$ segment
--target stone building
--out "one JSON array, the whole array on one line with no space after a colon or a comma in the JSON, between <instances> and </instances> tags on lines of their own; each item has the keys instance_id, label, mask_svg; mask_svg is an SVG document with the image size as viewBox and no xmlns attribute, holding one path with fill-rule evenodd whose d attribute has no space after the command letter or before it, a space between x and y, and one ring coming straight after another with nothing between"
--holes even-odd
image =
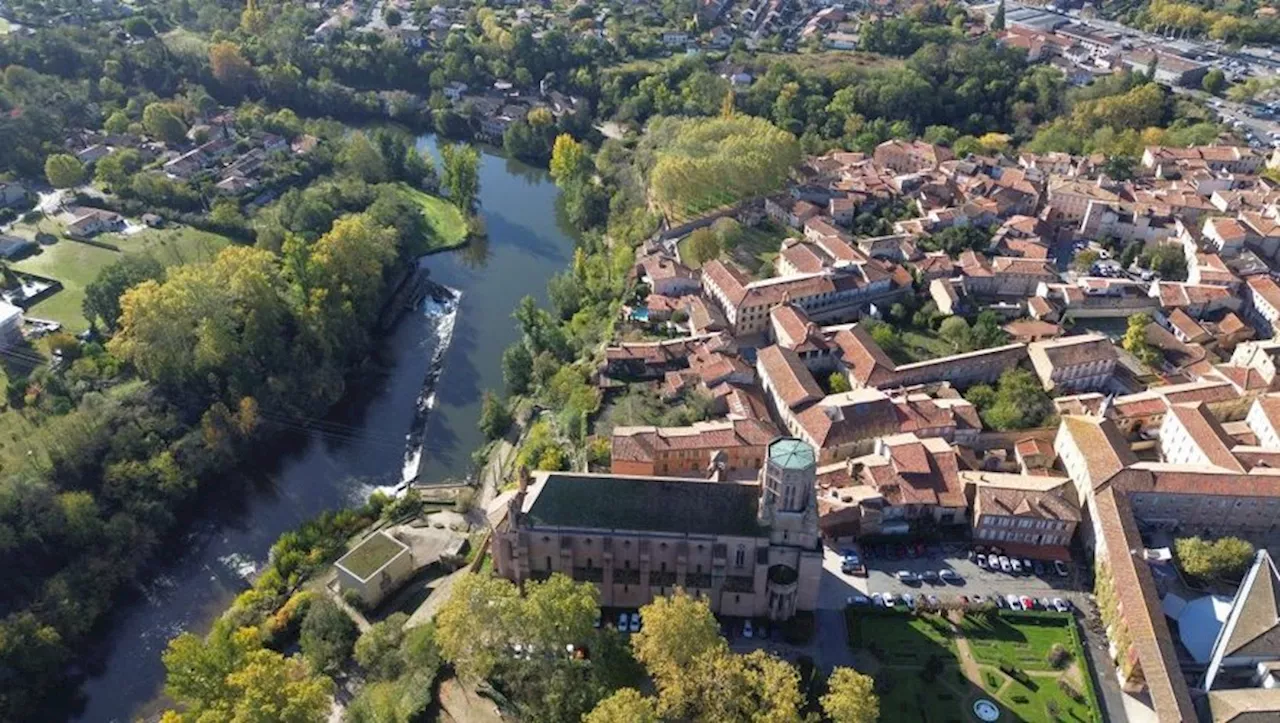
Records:
<instances>
[{"instance_id":1,"label":"stone building","mask_svg":"<svg viewBox=\"0 0 1280 723\"><path fill-rule=\"evenodd\" d=\"M638 607L681 586L690 594L706 596L715 613L786 620L798 611L815 609L822 567L815 488L817 460L813 449L798 439L781 437L768 445L758 481L749 483L721 482L697 479L550 472L541 472L513 498L505 516L495 525L492 550L497 574L516 582L546 578L556 571L599 586L604 607Z\"/></svg>"}]
</instances>

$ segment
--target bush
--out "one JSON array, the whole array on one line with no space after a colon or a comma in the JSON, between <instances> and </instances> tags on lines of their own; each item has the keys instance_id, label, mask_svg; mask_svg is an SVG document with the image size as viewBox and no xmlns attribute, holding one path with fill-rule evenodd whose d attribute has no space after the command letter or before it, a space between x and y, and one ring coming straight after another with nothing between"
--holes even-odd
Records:
<instances>
[{"instance_id":1,"label":"bush","mask_svg":"<svg viewBox=\"0 0 1280 723\"><path fill-rule=\"evenodd\" d=\"M354 623L346 613L328 598L320 598L312 603L303 620L300 638L300 645L303 653L316 671L321 672L335 670L351 653L357 637L357 629Z\"/></svg>"},{"instance_id":2,"label":"bush","mask_svg":"<svg viewBox=\"0 0 1280 723\"><path fill-rule=\"evenodd\" d=\"M1061 644L1055 643L1051 648L1047 656L1047 662L1054 668L1062 669L1070 661L1071 655Z\"/></svg>"},{"instance_id":3,"label":"bush","mask_svg":"<svg viewBox=\"0 0 1280 723\"><path fill-rule=\"evenodd\" d=\"M1076 689L1064 678L1059 678L1057 682L1060 689L1064 694L1075 702L1080 703L1084 701L1084 695Z\"/></svg>"}]
</instances>

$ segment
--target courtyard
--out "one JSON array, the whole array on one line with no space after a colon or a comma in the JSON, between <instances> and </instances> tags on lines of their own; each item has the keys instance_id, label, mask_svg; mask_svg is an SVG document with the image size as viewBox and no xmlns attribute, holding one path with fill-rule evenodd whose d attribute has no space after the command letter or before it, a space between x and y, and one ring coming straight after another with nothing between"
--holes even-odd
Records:
<instances>
[{"instance_id":1,"label":"courtyard","mask_svg":"<svg viewBox=\"0 0 1280 723\"><path fill-rule=\"evenodd\" d=\"M846 611L850 645L875 679L883 716L889 719L950 723L982 720L974 713L974 703L986 699L999 711L998 721L1074 721L1089 722L1102 720L1072 615L1053 613L963 612L922 613L855 606Z\"/></svg>"}]
</instances>

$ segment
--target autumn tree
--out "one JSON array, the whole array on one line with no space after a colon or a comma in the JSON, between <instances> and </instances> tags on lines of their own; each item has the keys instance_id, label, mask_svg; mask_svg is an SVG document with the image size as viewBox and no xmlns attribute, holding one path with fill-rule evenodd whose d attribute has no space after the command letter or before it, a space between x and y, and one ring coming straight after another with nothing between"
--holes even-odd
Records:
<instances>
[{"instance_id":1,"label":"autumn tree","mask_svg":"<svg viewBox=\"0 0 1280 723\"><path fill-rule=\"evenodd\" d=\"M1148 341L1146 335L1148 327L1153 323L1152 317L1144 312L1139 312L1129 317L1125 333L1122 339L1122 347L1127 351L1146 365L1151 366L1158 364L1161 359L1161 355L1158 349Z\"/></svg>"},{"instance_id":2,"label":"autumn tree","mask_svg":"<svg viewBox=\"0 0 1280 723\"><path fill-rule=\"evenodd\" d=\"M840 372L833 372L828 379L828 385L829 389L832 394L838 394L851 391L851 386L847 376Z\"/></svg>"},{"instance_id":3,"label":"autumn tree","mask_svg":"<svg viewBox=\"0 0 1280 723\"><path fill-rule=\"evenodd\" d=\"M224 40L211 45L209 49L209 59L213 76L220 83L229 90L238 93L243 93L254 79L254 70L251 64L243 55L238 45L228 40Z\"/></svg>"},{"instance_id":4,"label":"autumn tree","mask_svg":"<svg viewBox=\"0 0 1280 723\"><path fill-rule=\"evenodd\" d=\"M1174 548L1180 565L1188 576L1204 581L1215 579L1238 579L1248 568L1254 559L1255 551L1253 545L1247 541L1234 537L1225 537L1212 541L1205 540L1199 537L1176 538Z\"/></svg>"},{"instance_id":5,"label":"autumn tree","mask_svg":"<svg viewBox=\"0 0 1280 723\"><path fill-rule=\"evenodd\" d=\"M164 275L164 267L151 255L127 255L102 268L92 282L86 287L82 307L85 317L91 320L99 319L108 330L114 329L121 313L120 298L127 290L144 281L162 279Z\"/></svg>"},{"instance_id":6,"label":"autumn tree","mask_svg":"<svg viewBox=\"0 0 1280 723\"><path fill-rule=\"evenodd\" d=\"M880 712L879 700L874 691L874 680L869 676L862 674L851 668L837 666L828 679L828 692L819 699L823 709L833 723L874 723L878 720Z\"/></svg>"},{"instance_id":7,"label":"autumn tree","mask_svg":"<svg viewBox=\"0 0 1280 723\"><path fill-rule=\"evenodd\" d=\"M684 260L692 266L699 266L719 257L722 250L719 238L710 228L699 228L689 234L684 243L684 250L688 258Z\"/></svg>"},{"instance_id":8,"label":"autumn tree","mask_svg":"<svg viewBox=\"0 0 1280 723\"><path fill-rule=\"evenodd\" d=\"M85 180L85 170L83 164L74 156L67 154L52 154L45 161L45 174L50 184L56 188L69 188L80 185Z\"/></svg>"},{"instance_id":9,"label":"autumn tree","mask_svg":"<svg viewBox=\"0 0 1280 723\"><path fill-rule=\"evenodd\" d=\"M653 701L632 688L623 688L601 702L583 719L583 723L660 723Z\"/></svg>"},{"instance_id":10,"label":"autumn tree","mask_svg":"<svg viewBox=\"0 0 1280 723\"><path fill-rule=\"evenodd\" d=\"M559 186L564 187L570 183L583 180L590 172L591 161L589 152L584 144L577 141L569 134L561 134L556 137L553 148L549 167L552 177Z\"/></svg>"}]
</instances>

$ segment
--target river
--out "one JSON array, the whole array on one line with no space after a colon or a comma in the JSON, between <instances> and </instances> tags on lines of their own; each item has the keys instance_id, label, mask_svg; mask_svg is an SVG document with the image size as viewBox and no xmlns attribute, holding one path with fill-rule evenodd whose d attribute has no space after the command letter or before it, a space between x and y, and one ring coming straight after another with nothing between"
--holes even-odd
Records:
<instances>
[{"instance_id":1,"label":"river","mask_svg":"<svg viewBox=\"0 0 1280 723\"><path fill-rule=\"evenodd\" d=\"M482 390L501 388L500 354L518 335L510 312L526 293L544 299L547 278L568 265L575 242L557 220L556 189L546 172L486 151L481 159L479 199L489 239L458 251L429 256L421 260L432 280L457 292L457 305L428 300L417 313L406 313L382 341L375 355L382 372L360 381L313 431L284 440L278 453L262 460L246 487L213 506L186 537L180 557L161 568L135 599L117 609L90 658L73 719L92 723L123 722L160 711L164 671L160 658L168 640L184 630L203 633L246 585L245 578L264 561L273 542L282 533L325 510L360 502L374 487L398 484L404 472L406 442L420 399L431 401L422 438L420 472L426 482L465 477L471 469L471 453L482 441L477 425ZM433 389L422 388L434 360L441 366ZM418 145L431 149L435 140L425 136Z\"/></svg>"}]
</instances>

